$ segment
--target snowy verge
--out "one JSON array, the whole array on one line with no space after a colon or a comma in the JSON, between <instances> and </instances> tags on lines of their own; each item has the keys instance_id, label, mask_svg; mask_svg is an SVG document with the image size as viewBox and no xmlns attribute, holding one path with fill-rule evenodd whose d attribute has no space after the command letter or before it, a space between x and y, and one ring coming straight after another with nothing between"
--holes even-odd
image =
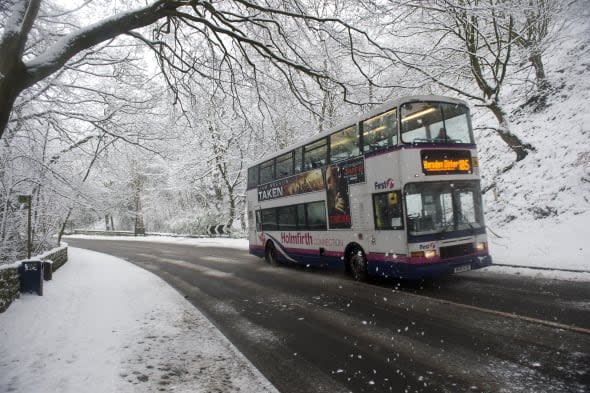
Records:
<instances>
[{"instance_id":1,"label":"snowy verge","mask_svg":"<svg viewBox=\"0 0 590 393\"><path fill-rule=\"evenodd\" d=\"M498 231L501 238L499 238L492 233L488 233L490 245L490 251L493 257L494 263L500 264L574 270L590 271L590 246L587 241L590 237L590 232L588 224L590 220L590 210L582 214L562 216L551 219L539 220L534 222L516 221L506 225Z\"/></svg>"},{"instance_id":2,"label":"snowy verge","mask_svg":"<svg viewBox=\"0 0 590 393\"><path fill-rule=\"evenodd\" d=\"M23 295L4 313L0 315L0 391L37 392L150 392L165 391L184 392L239 391L276 392L274 388L260 373L205 317L180 295L155 275L125 261L108 255L70 247L70 261L62 267L52 281L45 282L44 296Z\"/></svg>"},{"instance_id":3,"label":"snowy verge","mask_svg":"<svg viewBox=\"0 0 590 393\"><path fill-rule=\"evenodd\" d=\"M491 266L483 269L485 271L492 273L517 275L541 279L562 280L567 281L586 282L590 282L590 273L584 272L571 272L556 270L540 270L523 267L495 266Z\"/></svg>"}]
</instances>

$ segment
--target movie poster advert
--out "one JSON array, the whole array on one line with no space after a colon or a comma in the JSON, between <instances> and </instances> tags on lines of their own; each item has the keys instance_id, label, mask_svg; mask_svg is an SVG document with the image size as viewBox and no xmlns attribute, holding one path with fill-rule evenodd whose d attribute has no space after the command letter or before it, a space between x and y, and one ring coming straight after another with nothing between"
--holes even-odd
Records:
<instances>
[{"instance_id":1,"label":"movie poster advert","mask_svg":"<svg viewBox=\"0 0 590 393\"><path fill-rule=\"evenodd\" d=\"M258 201L264 201L294 195L323 190L324 186L323 178L321 169L316 169L311 171L284 179L279 180L259 186L257 190L258 194Z\"/></svg>"},{"instance_id":2,"label":"movie poster advert","mask_svg":"<svg viewBox=\"0 0 590 393\"><path fill-rule=\"evenodd\" d=\"M329 229L342 229L351 227L350 201L349 194L349 185L364 182L365 180L365 174L364 159L361 157L327 166L325 173L325 179L327 196L328 216Z\"/></svg>"}]
</instances>

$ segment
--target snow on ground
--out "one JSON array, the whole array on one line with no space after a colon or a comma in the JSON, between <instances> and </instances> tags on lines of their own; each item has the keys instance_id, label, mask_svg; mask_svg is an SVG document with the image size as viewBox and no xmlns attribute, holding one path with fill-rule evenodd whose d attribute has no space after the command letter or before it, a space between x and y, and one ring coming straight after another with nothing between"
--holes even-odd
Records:
<instances>
[{"instance_id":1,"label":"snow on ground","mask_svg":"<svg viewBox=\"0 0 590 393\"><path fill-rule=\"evenodd\" d=\"M12 304L6 312L0 315L0 391L5 392L156 392L160 391L175 392L277 392L274 388L260 373L208 320L187 301L158 277L130 263L108 255L70 247L68 262L54 275L54 279L44 283L44 296L24 294Z\"/></svg>"},{"instance_id":2,"label":"snow on ground","mask_svg":"<svg viewBox=\"0 0 590 393\"><path fill-rule=\"evenodd\" d=\"M494 263L552 268L560 269L583 270L590 272L590 246L589 242L590 234L587 228L590 221L590 210L582 214L569 216L568 218L539 220L533 223L526 221L518 221L502 231L499 238L492 233L488 233L490 243L490 251L494 258Z\"/></svg>"}]
</instances>

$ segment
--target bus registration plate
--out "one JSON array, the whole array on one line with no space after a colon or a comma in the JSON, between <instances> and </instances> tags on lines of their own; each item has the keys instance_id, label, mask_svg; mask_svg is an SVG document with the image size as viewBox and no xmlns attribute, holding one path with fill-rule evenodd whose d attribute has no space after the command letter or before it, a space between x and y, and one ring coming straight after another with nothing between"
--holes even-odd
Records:
<instances>
[{"instance_id":1,"label":"bus registration plate","mask_svg":"<svg viewBox=\"0 0 590 393\"><path fill-rule=\"evenodd\" d=\"M454 268L454 273L459 273L469 271L471 270L471 265L469 264L464 264L466 265L461 265Z\"/></svg>"}]
</instances>

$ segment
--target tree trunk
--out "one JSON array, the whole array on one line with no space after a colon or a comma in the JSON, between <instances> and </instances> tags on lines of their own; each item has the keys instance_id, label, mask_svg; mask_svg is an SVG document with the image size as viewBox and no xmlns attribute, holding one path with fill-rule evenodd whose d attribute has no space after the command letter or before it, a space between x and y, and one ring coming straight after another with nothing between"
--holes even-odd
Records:
<instances>
[{"instance_id":1,"label":"tree trunk","mask_svg":"<svg viewBox=\"0 0 590 393\"><path fill-rule=\"evenodd\" d=\"M248 216L247 218L248 213L246 207L247 206L244 202L244 205L242 209L240 211L240 225L242 232L246 232L247 228L247 226Z\"/></svg>"},{"instance_id":2,"label":"tree trunk","mask_svg":"<svg viewBox=\"0 0 590 393\"><path fill-rule=\"evenodd\" d=\"M546 77L544 66L542 58L542 54L538 51L534 51L529 58L529 60L534 68L535 72L536 81L537 89L536 105L535 110L538 111L546 107L547 103L547 96L550 88L550 84Z\"/></svg>"},{"instance_id":3,"label":"tree trunk","mask_svg":"<svg viewBox=\"0 0 590 393\"><path fill-rule=\"evenodd\" d=\"M141 191L138 185L135 191L135 219L134 234L135 236L140 235L145 235L145 228L142 208L141 199Z\"/></svg>"},{"instance_id":4,"label":"tree trunk","mask_svg":"<svg viewBox=\"0 0 590 393\"><path fill-rule=\"evenodd\" d=\"M22 58L26 46L27 38L37 16L40 6L41 0L26 1L14 2L10 8L4 31L0 39L0 138L3 134L9 120L12 109L16 99L26 86L27 75L27 70Z\"/></svg>"},{"instance_id":5,"label":"tree trunk","mask_svg":"<svg viewBox=\"0 0 590 393\"><path fill-rule=\"evenodd\" d=\"M535 70L535 74L538 90L546 93L546 89L549 87L549 83L547 79L546 80L546 75L544 70L544 66L541 53L535 52L531 54L529 59Z\"/></svg>"},{"instance_id":6,"label":"tree trunk","mask_svg":"<svg viewBox=\"0 0 590 393\"><path fill-rule=\"evenodd\" d=\"M496 131L501 138L510 148L516 155L516 162L523 160L527 156L529 151L535 151L534 147L527 143L523 143L520 138L509 131L504 110L497 104L494 103L487 106L494 114L498 120L499 126Z\"/></svg>"},{"instance_id":7,"label":"tree trunk","mask_svg":"<svg viewBox=\"0 0 590 393\"><path fill-rule=\"evenodd\" d=\"M0 77L0 136L2 135L8 123L12 109L16 99L20 93L21 89L17 87L17 83L13 82L9 80L11 78L4 78Z\"/></svg>"},{"instance_id":8,"label":"tree trunk","mask_svg":"<svg viewBox=\"0 0 590 393\"><path fill-rule=\"evenodd\" d=\"M70 207L66 216L66 217L63 222L57 237L57 246L60 246L61 244L61 240L65 231L69 218L72 212L73 208Z\"/></svg>"},{"instance_id":9,"label":"tree trunk","mask_svg":"<svg viewBox=\"0 0 590 393\"><path fill-rule=\"evenodd\" d=\"M236 205L236 203L234 195L234 191L233 187L228 187L228 199L230 204L229 213L229 219L227 225L228 229L232 227L235 219Z\"/></svg>"}]
</instances>

